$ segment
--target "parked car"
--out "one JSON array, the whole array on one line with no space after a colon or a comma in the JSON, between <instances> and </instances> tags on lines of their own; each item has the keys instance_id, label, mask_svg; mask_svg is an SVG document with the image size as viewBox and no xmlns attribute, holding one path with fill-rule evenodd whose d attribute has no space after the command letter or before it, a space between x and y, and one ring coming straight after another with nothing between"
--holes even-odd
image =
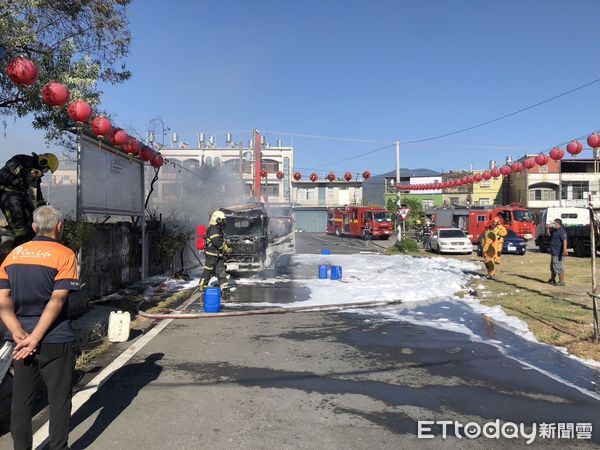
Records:
<instances>
[{"instance_id":1,"label":"parked car","mask_svg":"<svg viewBox=\"0 0 600 450\"><path fill-rule=\"evenodd\" d=\"M507 235L504 240L502 254L506 254L513 253L519 255L523 255L526 253L526 249L527 245L526 240L520 237L512 230L507 230ZM482 256L482 252L483 240L484 232L479 236L478 243L478 247L477 252L479 256Z\"/></svg>"},{"instance_id":2,"label":"parked car","mask_svg":"<svg viewBox=\"0 0 600 450\"><path fill-rule=\"evenodd\" d=\"M471 254L473 249L471 241L463 230L456 228L435 228L429 240L429 249L438 253L458 253Z\"/></svg>"}]
</instances>

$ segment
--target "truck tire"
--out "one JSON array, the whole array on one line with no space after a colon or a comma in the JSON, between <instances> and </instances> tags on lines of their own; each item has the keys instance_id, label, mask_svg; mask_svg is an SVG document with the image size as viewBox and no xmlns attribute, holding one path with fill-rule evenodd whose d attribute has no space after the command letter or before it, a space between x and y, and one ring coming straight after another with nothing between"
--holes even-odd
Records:
<instances>
[{"instance_id":1,"label":"truck tire","mask_svg":"<svg viewBox=\"0 0 600 450\"><path fill-rule=\"evenodd\" d=\"M573 243L573 247L574 253L576 257L585 257L590 256L590 249L588 244L587 246L585 242L581 240L577 240Z\"/></svg>"}]
</instances>

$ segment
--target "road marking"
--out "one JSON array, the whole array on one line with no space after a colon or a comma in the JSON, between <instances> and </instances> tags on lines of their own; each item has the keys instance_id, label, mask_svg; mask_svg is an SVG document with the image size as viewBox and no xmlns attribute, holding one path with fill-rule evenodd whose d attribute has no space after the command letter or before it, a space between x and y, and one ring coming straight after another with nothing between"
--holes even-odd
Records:
<instances>
[{"instance_id":1,"label":"road marking","mask_svg":"<svg viewBox=\"0 0 600 450\"><path fill-rule=\"evenodd\" d=\"M156 325L147 333L138 339L107 366L83 388L74 395L72 401L72 405L71 416L76 413L107 380L122 367L138 352L175 319L164 319ZM48 443L49 435L49 422L44 423L33 436L33 448L37 449L41 449ZM193 295L176 311L181 312L197 299L199 295Z\"/></svg>"}]
</instances>

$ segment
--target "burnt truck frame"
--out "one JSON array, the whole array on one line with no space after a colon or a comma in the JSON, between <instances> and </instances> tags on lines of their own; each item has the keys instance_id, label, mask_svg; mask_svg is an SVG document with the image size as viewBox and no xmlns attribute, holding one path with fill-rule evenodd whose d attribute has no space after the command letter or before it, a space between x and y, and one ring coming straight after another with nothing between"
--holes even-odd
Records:
<instances>
[{"instance_id":1,"label":"burnt truck frame","mask_svg":"<svg viewBox=\"0 0 600 450\"><path fill-rule=\"evenodd\" d=\"M227 241L232 250L230 254L225 256L226 271L233 274L244 273L255 273L272 270L276 273L280 268L288 265L291 257L295 251L295 235L291 210L273 211L269 213L263 204L253 204L221 208L226 220L225 235Z\"/></svg>"}]
</instances>

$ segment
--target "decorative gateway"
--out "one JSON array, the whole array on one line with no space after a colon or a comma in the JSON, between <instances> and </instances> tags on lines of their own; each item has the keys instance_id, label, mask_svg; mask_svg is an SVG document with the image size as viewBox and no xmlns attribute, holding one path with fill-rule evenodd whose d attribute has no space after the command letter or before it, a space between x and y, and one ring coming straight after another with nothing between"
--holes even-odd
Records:
<instances>
[{"instance_id":1,"label":"decorative gateway","mask_svg":"<svg viewBox=\"0 0 600 450\"><path fill-rule=\"evenodd\" d=\"M225 257L226 269L228 273L255 273L267 270L277 272L288 265L295 250L295 238L291 208L268 209L261 203L227 207L219 209L225 213L226 219L225 235L232 252Z\"/></svg>"}]
</instances>

